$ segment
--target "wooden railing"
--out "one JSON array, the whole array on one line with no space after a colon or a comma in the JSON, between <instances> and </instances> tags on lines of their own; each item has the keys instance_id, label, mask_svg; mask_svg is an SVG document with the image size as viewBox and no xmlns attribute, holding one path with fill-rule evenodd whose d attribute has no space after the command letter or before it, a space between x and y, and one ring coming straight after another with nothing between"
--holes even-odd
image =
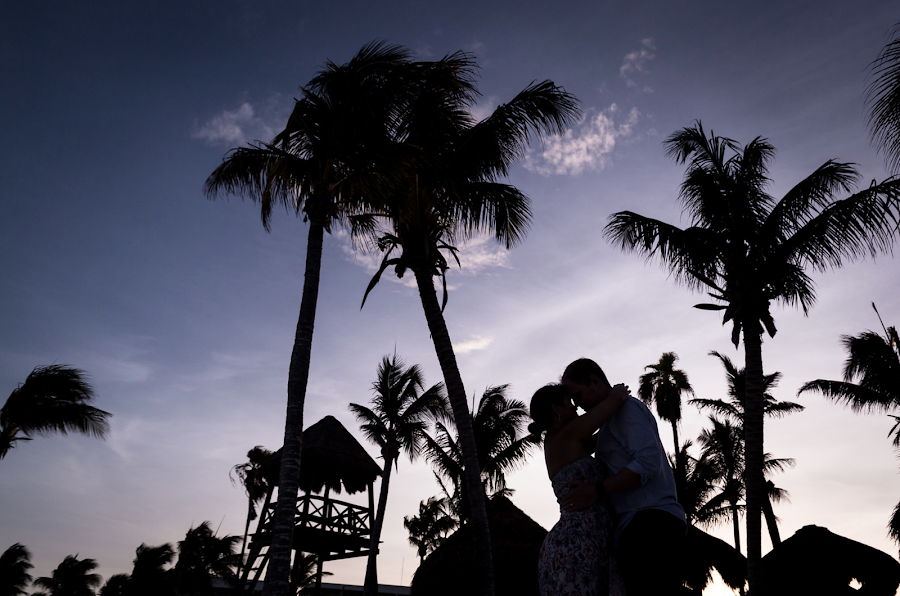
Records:
<instances>
[{"instance_id":1,"label":"wooden railing","mask_svg":"<svg viewBox=\"0 0 900 596\"><path fill-rule=\"evenodd\" d=\"M315 495L305 494L298 497L296 523L297 527L304 527L342 534L360 536L370 536L370 508L362 506Z\"/></svg>"}]
</instances>

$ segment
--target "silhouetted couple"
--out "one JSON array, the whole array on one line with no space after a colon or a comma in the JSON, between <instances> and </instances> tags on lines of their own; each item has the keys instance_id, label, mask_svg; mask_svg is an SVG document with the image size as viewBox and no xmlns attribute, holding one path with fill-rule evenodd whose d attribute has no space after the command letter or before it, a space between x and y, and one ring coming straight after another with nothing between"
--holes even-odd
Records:
<instances>
[{"instance_id":1,"label":"silhouetted couple","mask_svg":"<svg viewBox=\"0 0 900 596\"><path fill-rule=\"evenodd\" d=\"M626 385L611 386L601 368L593 360L579 359L567 366L560 383L541 387L532 397L530 431L537 436L545 432L543 442L548 473L561 508L561 517L545 539L538 562L541 596L575 595L604 596L667 596L681 593L680 560L686 528L684 513L676 498L674 478L658 434L655 418L643 402L629 395ZM577 407L584 409L584 415L578 415Z\"/></svg>"}]
</instances>

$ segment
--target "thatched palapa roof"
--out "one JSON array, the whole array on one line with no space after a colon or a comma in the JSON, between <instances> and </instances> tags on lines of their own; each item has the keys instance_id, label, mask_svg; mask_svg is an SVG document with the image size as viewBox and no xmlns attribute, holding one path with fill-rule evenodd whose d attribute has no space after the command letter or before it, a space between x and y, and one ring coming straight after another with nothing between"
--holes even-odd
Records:
<instances>
[{"instance_id":1,"label":"thatched palapa roof","mask_svg":"<svg viewBox=\"0 0 900 596\"><path fill-rule=\"evenodd\" d=\"M712 578L711 571L714 567L725 583L736 591L746 583L747 566L745 557L728 543L705 532L694 526L689 526L685 540L682 566L684 581L695 593L700 594Z\"/></svg>"},{"instance_id":2,"label":"thatched palapa roof","mask_svg":"<svg viewBox=\"0 0 900 596\"><path fill-rule=\"evenodd\" d=\"M380 467L357 441L337 419L329 415L304 430L299 487L304 492L321 492L326 485L334 493L341 494L342 487L350 494L365 491L382 472ZM277 470L280 466L281 450L279 448L270 461Z\"/></svg>"},{"instance_id":3,"label":"thatched palapa roof","mask_svg":"<svg viewBox=\"0 0 900 596\"><path fill-rule=\"evenodd\" d=\"M487 501L487 510L492 547L495 578L495 596L535 596L539 595L537 566L540 549L547 531L514 505L507 497L497 496ZM411 587L413 596L456 596L475 592L471 524L466 524L452 535L437 549L423 561L413 578Z\"/></svg>"},{"instance_id":4,"label":"thatched palapa roof","mask_svg":"<svg viewBox=\"0 0 900 596\"><path fill-rule=\"evenodd\" d=\"M767 593L771 596L784 596L802 594L814 594L818 596L894 596L900 583L900 564L887 553L853 540L832 533L827 528L810 525L802 528L761 559ZM853 589L849 584L855 578L861 585L860 589Z\"/></svg>"}]
</instances>

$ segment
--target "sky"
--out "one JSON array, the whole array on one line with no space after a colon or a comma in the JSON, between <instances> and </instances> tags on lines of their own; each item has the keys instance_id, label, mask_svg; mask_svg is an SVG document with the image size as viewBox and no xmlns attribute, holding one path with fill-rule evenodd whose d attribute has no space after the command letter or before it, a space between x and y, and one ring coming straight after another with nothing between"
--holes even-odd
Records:
<instances>
[{"instance_id":1,"label":"sky","mask_svg":"<svg viewBox=\"0 0 900 596\"><path fill-rule=\"evenodd\" d=\"M531 198L534 219L525 241L508 252L487 239L475 239L461 250L462 269L450 271L446 319L468 396L508 382L510 397L524 401L578 357L594 357L612 380L635 386L645 366L674 350L698 397L725 398L724 371L711 349L743 362L718 314L690 308L705 298L675 284L659 265L617 250L601 234L610 213L626 210L686 226L676 199L684 168L663 154L664 138L700 119L706 130L746 143L761 135L776 147L769 191L779 197L829 158L857 164L863 186L890 175L868 139L863 98L867 71L899 19L894 2L748 1L468 2L354 1L0 2L0 391L11 392L37 365L68 364L87 371L96 390L96 406L112 413L109 438L51 436L20 444L0 463L0 549L21 542L32 552L35 577L49 574L66 555L95 558L102 576L130 572L136 546L176 542L205 519L222 534L242 534L247 505L243 490L229 481L229 470L256 444L275 450L282 442L288 365L300 300L307 227L291 213L275 212L268 234L252 201L205 199L201 185L229 149L274 136L284 125L299 88L329 60L342 64L370 40L401 44L426 60L464 49L480 66L478 117L483 117L533 81L552 79L583 102L584 118L563 137L536 142L508 179ZM803 403L806 411L766 423L766 451L797 463L774 479L791 500L776 506L783 538L812 523L898 556L885 527L900 496L899 465L887 434L894 420L883 414L859 415L814 395L795 396L806 380L839 378L845 356L839 337L882 328L870 304L875 301L887 325L900 323L899 261L888 255L813 275L819 300L807 316L795 308L773 307L778 334L763 341L764 371L783 373L775 398ZM359 305L378 257L354 253L345 232L326 237L305 417L307 426L332 414L377 458L378 450L364 440L347 404L368 403L379 360L391 352L421 366L430 385L442 379L415 288L386 274L361 311ZM418 563L401 520L439 490L426 461L402 461L392 479L378 566L380 582L407 585ZM559 515L540 452L509 477L513 503L549 530ZM366 558L329 563L330 582L362 584ZM686 404L681 436L694 439L707 423L704 415ZM709 531L731 541L726 524ZM664 446L672 442L669 425L661 425ZM731 593L716 584L706 594Z\"/></svg>"}]
</instances>

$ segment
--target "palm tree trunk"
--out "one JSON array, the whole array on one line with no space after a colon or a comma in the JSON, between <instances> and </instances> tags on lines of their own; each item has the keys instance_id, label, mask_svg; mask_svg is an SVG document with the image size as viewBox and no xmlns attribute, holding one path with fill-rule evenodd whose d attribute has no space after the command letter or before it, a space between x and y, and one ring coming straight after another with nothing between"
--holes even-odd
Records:
<instances>
[{"instance_id":1,"label":"palm tree trunk","mask_svg":"<svg viewBox=\"0 0 900 596\"><path fill-rule=\"evenodd\" d=\"M777 520L774 514L773 507L771 499L767 497L764 501L763 505L763 509L770 538L773 548L779 546L781 543L780 534L777 525Z\"/></svg>"},{"instance_id":2,"label":"palm tree trunk","mask_svg":"<svg viewBox=\"0 0 900 596\"><path fill-rule=\"evenodd\" d=\"M279 477L278 494L272 527L272 539L269 551L270 560L265 583L263 596L282 596L288 591L290 580L290 563L293 538L294 520L298 489L302 447L303 411L307 386L319 283L324 232L324 222L321 218L310 215L304 283L294 345L291 357L288 381L286 421Z\"/></svg>"},{"instance_id":3,"label":"palm tree trunk","mask_svg":"<svg viewBox=\"0 0 900 596\"><path fill-rule=\"evenodd\" d=\"M745 443L745 477L747 529L746 536L749 591L755 596L765 596L765 588L761 565L761 512L766 495L763 467L764 461L764 434L763 430L764 383L761 347L762 341L761 335L762 331L758 322L752 321L744 326L745 365L746 377L746 399L744 425Z\"/></svg>"},{"instance_id":4,"label":"palm tree trunk","mask_svg":"<svg viewBox=\"0 0 900 596\"><path fill-rule=\"evenodd\" d=\"M468 407L464 385L457 365L453 348L437 298L431 271L416 267L414 272L425 315L442 371L448 395L453 411L463 457L466 492L469 498L473 531L474 573L481 586L481 593L485 596L494 596L494 578L491 543L486 510L485 496L480 477L480 468L471 417Z\"/></svg>"},{"instance_id":5,"label":"palm tree trunk","mask_svg":"<svg viewBox=\"0 0 900 596\"><path fill-rule=\"evenodd\" d=\"M732 515L734 540L735 550L739 553L741 552L740 529L739 516L739 512L736 504L732 503L730 507Z\"/></svg>"},{"instance_id":6,"label":"palm tree trunk","mask_svg":"<svg viewBox=\"0 0 900 596\"><path fill-rule=\"evenodd\" d=\"M385 513L390 477L395 456L391 454L385 454L383 471L376 516L371 529L371 537L363 591L363 596L377 596L378 592L377 563L377 557L381 532Z\"/></svg>"},{"instance_id":7,"label":"palm tree trunk","mask_svg":"<svg viewBox=\"0 0 900 596\"><path fill-rule=\"evenodd\" d=\"M680 450L680 446L678 432L678 425L677 420L674 420L670 423L672 424L674 444L675 451L673 453L677 455Z\"/></svg>"}]
</instances>

